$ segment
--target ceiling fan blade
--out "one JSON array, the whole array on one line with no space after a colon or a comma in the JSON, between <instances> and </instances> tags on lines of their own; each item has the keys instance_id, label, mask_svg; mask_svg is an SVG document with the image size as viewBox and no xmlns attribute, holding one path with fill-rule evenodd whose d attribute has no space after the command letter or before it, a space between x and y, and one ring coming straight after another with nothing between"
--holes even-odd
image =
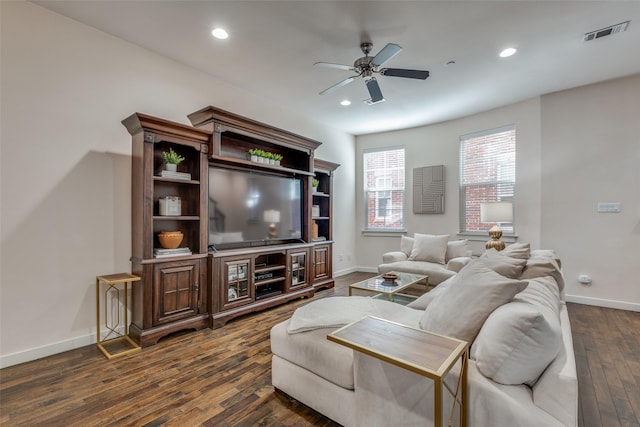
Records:
<instances>
[{"instance_id":1,"label":"ceiling fan blade","mask_svg":"<svg viewBox=\"0 0 640 427\"><path fill-rule=\"evenodd\" d=\"M372 59L370 64L375 67L379 67L399 53L403 48L397 44L389 43Z\"/></svg>"},{"instance_id":2,"label":"ceiling fan blade","mask_svg":"<svg viewBox=\"0 0 640 427\"><path fill-rule=\"evenodd\" d=\"M379 71L381 75L399 77L409 78L416 79L420 79L424 80L430 76L429 71L423 70L398 69L398 68L385 68Z\"/></svg>"},{"instance_id":3,"label":"ceiling fan blade","mask_svg":"<svg viewBox=\"0 0 640 427\"><path fill-rule=\"evenodd\" d=\"M339 82L336 84L320 92L319 94L322 95L329 93L333 91L354 81L357 76L353 76Z\"/></svg>"},{"instance_id":4,"label":"ceiling fan blade","mask_svg":"<svg viewBox=\"0 0 640 427\"><path fill-rule=\"evenodd\" d=\"M375 103L383 101L384 99L379 86L376 79L372 77L365 82L368 90L371 97L371 103Z\"/></svg>"},{"instance_id":5,"label":"ceiling fan blade","mask_svg":"<svg viewBox=\"0 0 640 427\"><path fill-rule=\"evenodd\" d=\"M352 66L325 62L317 62L313 64L316 66L319 66L327 68L331 68L343 70L348 71L353 71L356 69Z\"/></svg>"}]
</instances>

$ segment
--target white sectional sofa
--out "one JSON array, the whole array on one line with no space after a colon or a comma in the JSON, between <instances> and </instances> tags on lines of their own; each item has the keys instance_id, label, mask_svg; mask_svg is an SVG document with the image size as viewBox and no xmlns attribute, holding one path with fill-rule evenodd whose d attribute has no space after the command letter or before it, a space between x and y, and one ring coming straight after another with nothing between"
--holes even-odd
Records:
<instances>
[{"instance_id":1,"label":"white sectional sofa","mask_svg":"<svg viewBox=\"0 0 640 427\"><path fill-rule=\"evenodd\" d=\"M274 387L345 426L432 425L432 381L327 340L325 336L337 328L370 314L406 325L468 340L471 344L468 377L468 425L476 427L509 426L537 427L577 425L578 388L570 325L562 291L564 285L560 271L560 262L552 251L524 251L514 244L514 251L499 254L492 251L469 263L460 272L408 306L366 297L337 297L320 299L297 309L292 318L275 326L271 331L272 365L272 382ZM459 371L456 366L446 380L453 388ZM453 402L445 392L445 409Z\"/></svg>"},{"instance_id":2,"label":"white sectional sofa","mask_svg":"<svg viewBox=\"0 0 640 427\"><path fill-rule=\"evenodd\" d=\"M471 260L471 250L466 240L448 241L449 235L428 235L416 233L413 237L401 236L400 251L393 251L383 254L383 262L378 267L378 273L383 274L393 271L424 275L429 276L429 285L437 285L456 274L459 270Z\"/></svg>"}]
</instances>

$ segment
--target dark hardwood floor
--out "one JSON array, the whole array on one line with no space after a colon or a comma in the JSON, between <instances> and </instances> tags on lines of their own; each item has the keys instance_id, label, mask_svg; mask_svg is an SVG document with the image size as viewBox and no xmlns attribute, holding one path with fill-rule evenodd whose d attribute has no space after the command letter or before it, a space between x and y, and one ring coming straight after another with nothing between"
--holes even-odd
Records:
<instances>
[{"instance_id":1,"label":"dark hardwood floor","mask_svg":"<svg viewBox=\"0 0 640 427\"><path fill-rule=\"evenodd\" d=\"M168 425L187 426L337 426L332 421L310 409L274 391L271 385L269 331L272 326L289 317L295 309L310 300L300 300L270 310L236 319L220 329L175 334L136 354L109 361L93 345L0 370L0 424L10 426L121 426L125 425L148 426ZM579 426L640 426L640 313L569 304L579 380L581 409ZM348 294L347 285L372 275L367 273L354 273L337 279L335 288L318 292L315 298Z\"/></svg>"}]
</instances>

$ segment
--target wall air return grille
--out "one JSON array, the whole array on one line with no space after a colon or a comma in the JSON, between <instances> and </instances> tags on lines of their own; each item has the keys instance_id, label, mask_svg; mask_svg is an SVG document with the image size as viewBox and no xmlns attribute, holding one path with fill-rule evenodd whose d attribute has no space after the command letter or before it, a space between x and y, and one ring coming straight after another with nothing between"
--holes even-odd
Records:
<instances>
[{"instance_id":1,"label":"wall air return grille","mask_svg":"<svg viewBox=\"0 0 640 427\"><path fill-rule=\"evenodd\" d=\"M607 36L622 32L626 30L630 22L631 21L627 21L608 27L587 33L586 33L584 37L584 41L590 41Z\"/></svg>"}]
</instances>

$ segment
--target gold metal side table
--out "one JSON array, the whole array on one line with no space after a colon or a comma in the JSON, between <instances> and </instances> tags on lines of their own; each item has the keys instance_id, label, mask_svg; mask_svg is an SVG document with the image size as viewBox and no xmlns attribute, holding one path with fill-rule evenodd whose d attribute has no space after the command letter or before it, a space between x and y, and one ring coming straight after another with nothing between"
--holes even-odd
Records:
<instances>
[{"instance_id":1,"label":"gold metal side table","mask_svg":"<svg viewBox=\"0 0 640 427\"><path fill-rule=\"evenodd\" d=\"M129 285L140 280L139 276L126 273L96 276L97 326L97 346L108 359L122 356L140 351L141 347L129 337L129 319L128 315L129 307ZM101 312L104 316L105 336L101 336ZM101 294L104 304L104 310L101 309ZM101 292L101 282L105 285ZM121 323L123 317L125 324Z\"/></svg>"},{"instance_id":2,"label":"gold metal side table","mask_svg":"<svg viewBox=\"0 0 640 427\"><path fill-rule=\"evenodd\" d=\"M469 347L467 342L414 328L371 316L368 316L343 327L327 335L327 339L372 357L433 380L434 411L433 416L435 426L441 427L443 419L443 385L453 395L453 405L447 426L451 426L455 407L459 406L460 427L467 427L467 371ZM462 364L455 392L444 383L444 378L458 361Z\"/></svg>"}]
</instances>

